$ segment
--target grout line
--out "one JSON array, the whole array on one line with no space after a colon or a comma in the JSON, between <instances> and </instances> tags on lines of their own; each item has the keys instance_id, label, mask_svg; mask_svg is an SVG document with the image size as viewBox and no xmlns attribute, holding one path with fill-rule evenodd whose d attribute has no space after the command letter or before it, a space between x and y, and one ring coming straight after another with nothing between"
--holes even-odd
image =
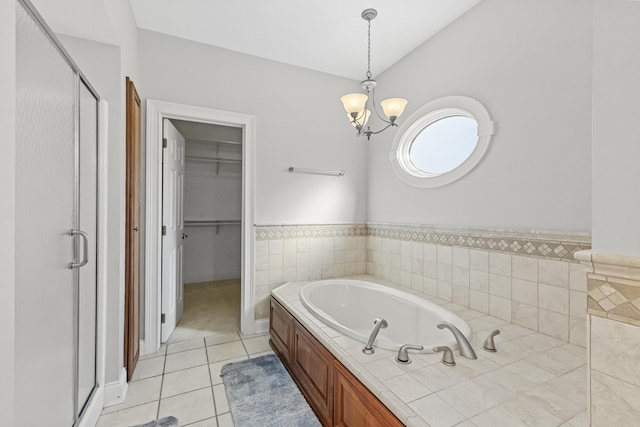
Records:
<instances>
[{"instance_id":1,"label":"grout line","mask_svg":"<svg viewBox=\"0 0 640 427\"><path fill-rule=\"evenodd\" d=\"M147 402L141 403L124 408L105 413L101 413L100 417L107 415L115 414L124 411L128 410L142 406L147 405L154 403L159 402L160 399L156 400L154 400ZM105 408L103 409L107 409L109 408Z\"/></svg>"},{"instance_id":2,"label":"grout line","mask_svg":"<svg viewBox=\"0 0 640 427\"><path fill-rule=\"evenodd\" d=\"M214 417L210 417L202 420L196 421L195 422L184 425L184 427L192 426L196 424L201 422L206 421L213 419L216 420L216 425L218 425L217 421L217 417L215 415Z\"/></svg>"},{"instance_id":3,"label":"grout line","mask_svg":"<svg viewBox=\"0 0 640 427\"><path fill-rule=\"evenodd\" d=\"M208 388L212 386L205 386L203 387L197 388L192 390L186 391L180 393L174 394L176 395L167 396L161 399L162 400L170 399L176 397L184 395L190 393L203 390Z\"/></svg>"},{"instance_id":4,"label":"grout line","mask_svg":"<svg viewBox=\"0 0 640 427\"><path fill-rule=\"evenodd\" d=\"M162 391L164 383L164 375L166 367L166 348L165 351L165 356L162 373L162 377L160 387L158 403L156 418L157 419L159 418L160 406L161 401L162 397Z\"/></svg>"},{"instance_id":5,"label":"grout line","mask_svg":"<svg viewBox=\"0 0 640 427\"><path fill-rule=\"evenodd\" d=\"M205 342L205 350L207 361L207 368L209 380L209 387L211 392L212 404L213 402L214 416L216 421L216 425L218 425L217 415L217 409L213 387L213 381L211 375L211 369L210 364L213 362L210 362L208 352L206 345L206 339Z\"/></svg>"}]
</instances>

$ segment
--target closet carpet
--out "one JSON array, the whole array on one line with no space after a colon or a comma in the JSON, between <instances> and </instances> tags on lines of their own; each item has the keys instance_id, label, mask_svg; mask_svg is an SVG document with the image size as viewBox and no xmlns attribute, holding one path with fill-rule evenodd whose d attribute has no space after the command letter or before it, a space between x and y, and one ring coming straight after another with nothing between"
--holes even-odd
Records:
<instances>
[{"instance_id":1,"label":"closet carpet","mask_svg":"<svg viewBox=\"0 0 640 427\"><path fill-rule=\"evenodd\" d=\"M167 342L172 343L214 335L220 333L236 332L240 330L240 311L241 289L240 279L184 284L184 310L182 318Z\"/></svg>"}]
</instances>

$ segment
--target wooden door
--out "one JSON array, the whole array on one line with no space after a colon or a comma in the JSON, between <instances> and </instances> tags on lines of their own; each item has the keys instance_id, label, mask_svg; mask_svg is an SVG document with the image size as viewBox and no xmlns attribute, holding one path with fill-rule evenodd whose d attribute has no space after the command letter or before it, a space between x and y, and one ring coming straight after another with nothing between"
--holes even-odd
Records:
<instances>
[{"instance_id":1,"label":"wooden door","mask_svg":"<svg viewBox=\"0 0 640 427\"><path fill-rule=\"evenodd\" d=\"M125 243L125 292L124 363L127 370L127 380L131 379L139 356L140 326L140 193L141 139L141 101L132 81L127 76L126 81L126 220Z\"/></svg>"},{"instance_id":2,"label":"wooden door","mask_svg":"<svg viewBox=\"0 0 640 427\"><path fill-rule=\"evenodd\" d=\"M166 342L179 322L182 315L184 302L183 291L183 254L184 224L183 209L185 165L185 139L168 119L164 119L163 128L163 135L167 145L163 150L163 201L162 216L163 226L162 249L162 311L164 319L161 330L161 341Z\"/></svg>"}]
</instances>

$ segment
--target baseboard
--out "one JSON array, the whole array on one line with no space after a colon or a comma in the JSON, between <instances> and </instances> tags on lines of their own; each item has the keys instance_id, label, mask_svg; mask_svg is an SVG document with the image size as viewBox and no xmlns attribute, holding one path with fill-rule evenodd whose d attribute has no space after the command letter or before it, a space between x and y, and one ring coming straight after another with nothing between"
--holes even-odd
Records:
<instances>
[{"instance_id":1,"label":"baseboard","mask_svg":"<svg viewBox=\"0 0 640 427\"><path fill-rule=\"evenodd\" d=\"M95 427L102 412L104 404L104 387L99 386L94 396L86 409L84 414L80 420L79 427Z\"/></svg>"},{"instance_id":2,"label":"baseboard","mask_svg":"<svg viewBox=\"0 0 640 427\"><path fill-rule=\"evenodd\" d=\"M255 320L254 324L255 326L254 327L255 333L265 333L269 331L269 320L268 318L266 319L261 319Z\"/></svg>"},{"instance_id":3,"label":"baseboard","mask_svg":"<svg viewBox=\"0 0 640 427\"><path fill-rule=\"evenodd\" d=\"M184 276L183 283L187 284L196 283L217 281L235 279L239 279L241 276L240 271L235 272L221 273L210 275L200 275Z\"/></svg>"},{"instance_id":4,"label":"baseboard","mask_svg":"<svg viewBox=\"0 0 640 427\"><path fill-rule=\"evenodd\" d=\"M119 404L124 402L127 392L128 388L127 377L127 370L123 367L120 372L120 375L118 380L114 382L106 383L104 389L104 407L107 407Z\"/></svg>"}]
</instances>

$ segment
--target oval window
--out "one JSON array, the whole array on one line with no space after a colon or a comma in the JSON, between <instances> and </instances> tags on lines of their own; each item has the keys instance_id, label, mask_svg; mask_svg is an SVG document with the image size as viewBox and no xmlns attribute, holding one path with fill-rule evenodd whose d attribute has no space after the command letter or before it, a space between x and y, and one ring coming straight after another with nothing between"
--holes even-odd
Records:
<instances>
[{"instance_id":1,"label":"oval window","mask_svg":"<svg viewBox=\"0 0 640 427\"><path fill-rule=\"evenodd\" d=\"M459 179L471 170L482 158L487 149L493 130L493 124L484 106L474 99L460 96L451 96L437 99L425 105L412 114L397 132L390 157L394 171L402 180L411 185L424 188L441 186Z\"/></svg>"},{"instance_id":2,"label":"oval window","mask_svg":"<svg viewBox=\"0 0 640 427\"><path fill-rule=\"evenodd\" d=\"M440 174L448 172L460 166L471 154L477 145L478 140L477 133L478 124L473 118L462 116L449 116L434 122L424 128L415 138L409 148L409 156L412 164L420 171L431 174Z\"/></svg>"}]
</instances>

